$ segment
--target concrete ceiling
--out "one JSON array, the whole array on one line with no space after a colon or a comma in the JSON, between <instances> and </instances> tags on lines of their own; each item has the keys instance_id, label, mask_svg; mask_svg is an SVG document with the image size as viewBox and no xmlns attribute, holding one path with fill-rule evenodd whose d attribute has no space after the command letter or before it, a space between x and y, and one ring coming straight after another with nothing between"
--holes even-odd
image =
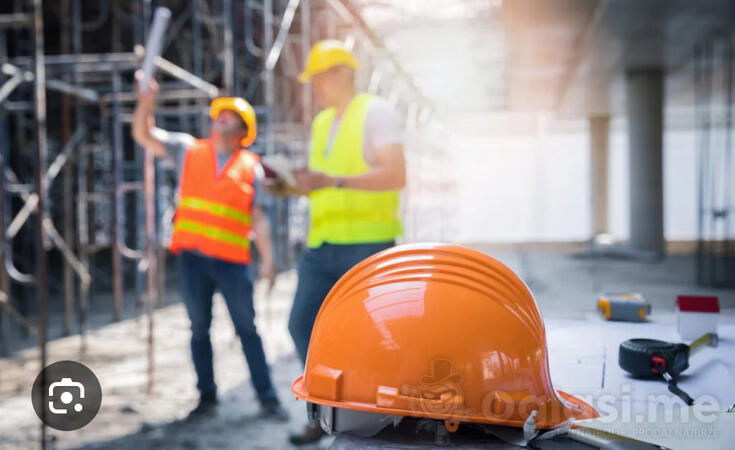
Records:
<instances>
[{"instance_id":1,"label":"concrete ceiling","mask_svg":"<svg viewBox=\"0 0 735 450\"><path fill-rule=\"evenodd\" d=\"M445 113L478 115L507 111L550 112L559 118L575 118L603 114L622 115L625 107L624 76L627 69L661 67L666 71L666 100L668 106L690 105L694 102L691 61L695 46L720 33L729 32L735 19L735 0L373 0L352 0L360 9L364 19L382 36L386 45L400 60L421 90Z\"/></svg>"},{"instance_id":2,"label":"concrete ceiling","mask_svg":"<svg viewBox=\"0 0 735 450\"><path fill-rule=\"evenodd\" d=\"M506 28L508 67L509 108L513 110L550 110L569 117L579 117L600 114L620 114L624 108L624 75L626 70L660 67L667 73L667 105L691 104L693 99L691 61L695 46L713 36L730 30L735 16L735 0L512 0L503 3L503 18Z\"/></svg>"}]
</instances>

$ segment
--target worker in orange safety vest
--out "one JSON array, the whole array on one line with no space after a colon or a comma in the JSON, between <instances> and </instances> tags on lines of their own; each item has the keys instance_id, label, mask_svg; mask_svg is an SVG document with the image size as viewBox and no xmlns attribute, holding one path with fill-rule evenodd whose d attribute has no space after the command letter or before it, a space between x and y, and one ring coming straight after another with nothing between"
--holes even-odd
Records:
<instances>
[{"instance_id":1,"label":"worker in orange safety vest","mask_svg":"<svg viewBox=\"0 0 735 450\"><path fill-rule=\"evenodd\" d=\"M207 416L215 412L217 403L213 366L213 352L209 334L212 318L212 298L216 289L223 295L236 331L239 335L260 405L262 416L279 420L288 420L288 414L279 401L272 383L261 339L254 324L253 287L250 270L251 257L250 244L251 232L261 260L260 278L267 280L271 289L274 283L273 253L268 221L261 207L263 192L260 185L263 171L257 155L245 149L253 143L256 135L256 116L252 107L245 99L234 97L218 97L210 105L211 128L209 139L197 139L185 133L168 132L154 126L153 111L159 88L152 80L147 91L139 93L132 125L132 134L136 142L156 156L172 162L177 166L180 177L179 195L170 250L178 254L178 275L181 293L191 324L191 353L197 375L200 398L198 406L189 413L189 417Z\"/></svg>"}]
</instances>

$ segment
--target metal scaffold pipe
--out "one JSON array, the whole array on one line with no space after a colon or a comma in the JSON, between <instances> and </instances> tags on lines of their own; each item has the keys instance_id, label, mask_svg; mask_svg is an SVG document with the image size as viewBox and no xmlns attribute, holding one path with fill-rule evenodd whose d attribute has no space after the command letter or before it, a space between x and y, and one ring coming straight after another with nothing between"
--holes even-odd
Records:
<instances>
[{"instance_id":1,"label":"metal scaffold pipe","mask_svg":"<svg viewBox=\"0 0 735 450\"><path fill-rule=\"evenodd\" d=\"M311 43L311 7L310 0L302 0L300 12L301 40L300 50L304 60L306 59ZM309 124L312 108L312 104L311 89L302 89L302 123L305 128L309 126Z\"/></svg>"},{"instance_id":2,"label":"metal scaffold pipe","mask_svg":"<svg viewBox=\"0 0 735 450\"><path fill-rule=\"evenodd\" d=\"M36 286L39 310L38 329L38 339L40 360L39 369L42 373L47 363L47 300L48 290L46 250L45 243L47 239L43 224L46 211L46 168L47 150L46 107L44 47L42 0L34 0L33 4L34 8L33 16L35 53L35 75L34 106L36 125L36 188L38 199L36 234ZM41 448L46 449L46 427L42 420L40 425L41 439ZM45 380L41 380L41 386L46 385ZM44 415L46 410L42 409Z\"/></svg>"}]
</instances>

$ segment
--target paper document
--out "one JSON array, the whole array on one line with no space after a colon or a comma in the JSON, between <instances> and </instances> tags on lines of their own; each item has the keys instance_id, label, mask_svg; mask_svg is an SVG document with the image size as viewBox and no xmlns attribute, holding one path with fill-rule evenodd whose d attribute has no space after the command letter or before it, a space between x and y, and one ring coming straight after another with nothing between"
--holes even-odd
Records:
<instances>
[{"instance_id":1,"label":"paper document","mask_svg":"<svg viewBox=\"0 0 735 450\"><path fill-rule=\"evenodd\" d=\"M290 160L281 154L274 154L272 155L264 155L261 159L261 163L266 173L266 178L278 178L282 180L290 187L295 187L297 183L293 173L294 168Z\"/></svg>"}]
</instances>

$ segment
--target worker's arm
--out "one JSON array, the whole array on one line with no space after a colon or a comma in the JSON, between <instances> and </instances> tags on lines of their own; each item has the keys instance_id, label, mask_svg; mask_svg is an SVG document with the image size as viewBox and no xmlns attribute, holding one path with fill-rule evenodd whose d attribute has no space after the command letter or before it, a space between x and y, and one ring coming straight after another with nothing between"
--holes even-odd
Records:
<instances>
[{"instance_id":1,"label":"worker's arm","mask_svg":"<svg viewBox=\"0 0 735 450\"><path fill-rule=\"evenodd\" d=\"M396 190L401 189L405 186L406 178L406 167L402 144L392 144L375 150L375 160L372 164L370 171L364 174L343 178L343 188L366 190ZM336 184L336 179L332 182Z\"/></svg>"},{"instance_id":2,"label":"worker's arm","mask_svg":"<svg viewBox=\"0 0 735 450\"><path fill-rule=\"evenodd\" d=\"M375 150L375 157L368 172L355 176L333 177L321 172L307 170L297 171L295 175L300 192L305 194L318 189L337 186L340 179L343 188L374 191L402 189L405 185L406 179L406 167L402 144L392 144Z\"/></svg>"},{"instance_id":3,"label":"worker's arm","mask_svg":"<svg viewBox=\"0 0 735 450\"><path fill-rule=\"evenodd\" d=\"M269 293L275 283L275 274L273 252L272 242L269 223L268 219L261 207L255 206L252 211L252 229L255 235L254 239L257 250L261 260L259 278L261 280L266 280Z\"/></svg>"},{"instance_id":4,"label":"worker's arm","mask_svg":"<svg viewBox=\"0 0 735 450\"><path fill-rule=\"evenodd\" d=\"M332 177L320 172L305 170L295 173L299 191L304 194L314 190L330 187L340 186L344 188L372 191L395 190L403 188L406 182L406 164L402 146L403 122L399 114L390 103L382 99L376 98L370 105L366 113L364 128L363 156L370 170L362 174L354 176Z\"/></svg>"},{"instance_id":5,"label":"worker's arm","mask_svg":"<svg viewBox=\"0 0 735 450\"><path fill-rule=\"evenodd\" d=\"M163 141L156 136L153 112L158 92L158 84L151 78L148 90L145 92L140 92L137 88L138 84L137 81L141 74L136 73L136 87L138 98L132 121L132 137L136 142L148 151L151 151L157 157L166 157L166 149Z\"/></svg>"},{"instance_id":6,"label":"worker's arm","mask_svg":"<svg viewBox=\"0 0 735 450\"><path fill-rule=\"evenodd\" d=\"M255 176L252 184L253 190L253 197L251 221L252 230L254 234L254 242L261 259L259 279L267 281L267 287L269 293L275 284L275 276L273 250L269 221L262 207L265 198L263 189L264 185L263 182L265 178L263 167L258 163L255 167Z\"/></svg>"}]
</instances>

